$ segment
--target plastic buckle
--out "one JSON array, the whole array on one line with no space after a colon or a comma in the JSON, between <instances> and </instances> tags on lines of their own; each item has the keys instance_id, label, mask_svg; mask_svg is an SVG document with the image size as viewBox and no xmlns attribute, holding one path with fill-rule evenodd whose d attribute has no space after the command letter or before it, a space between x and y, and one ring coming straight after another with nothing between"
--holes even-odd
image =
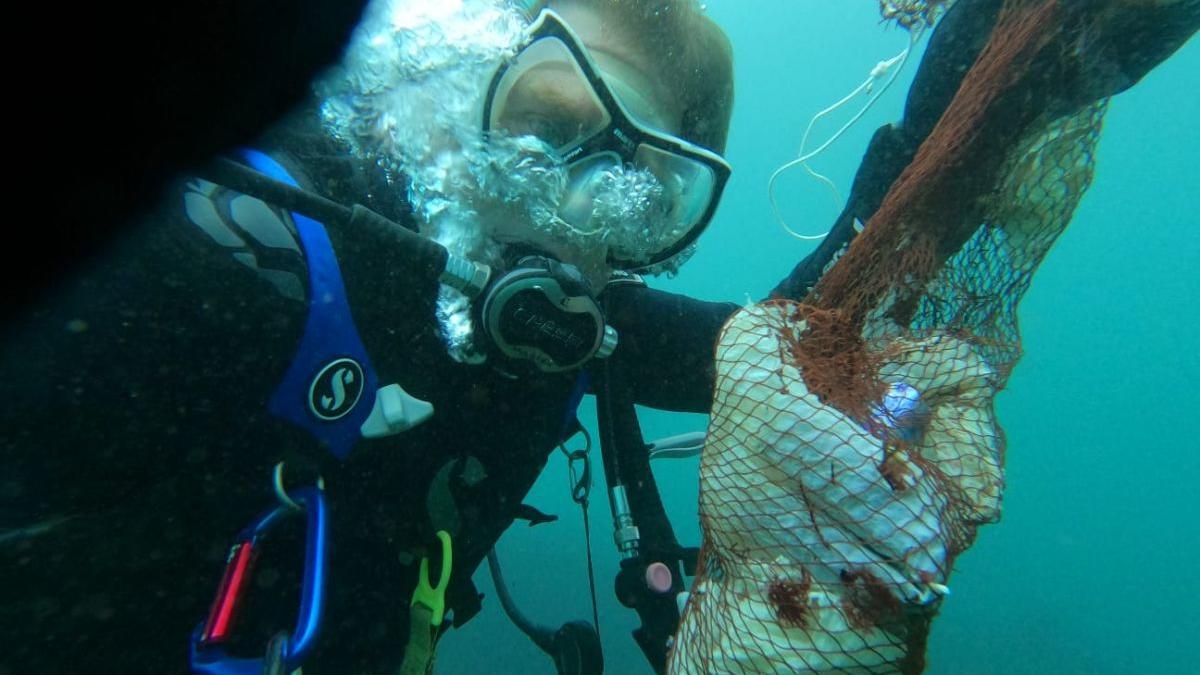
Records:
<instances>
[{"instance_id":1,"label":"plastic buckle","mask_svg":"<svg viewBox=\"0 0 1200 675\"><path fill-rule=\"evenodd\" d=\"M189 659L192 672L213 675L257 675L263 672L267 658L240 658L230 655L222 645L229 640L234 618L250 580L253 563L261 540L278 524L298 511L284 504L262 514L242 531L231 549L225 572L206 621L198 625L191 638ZM284 644L279 659L283 666L282 672L291 673L300 667L317 639L324 605L324 593L327 568L327 516L323 492L314 486L295 490L290 497L302 507L307 519L305 569L299 614L295 628Z\"/></svg>"}]
</instances>

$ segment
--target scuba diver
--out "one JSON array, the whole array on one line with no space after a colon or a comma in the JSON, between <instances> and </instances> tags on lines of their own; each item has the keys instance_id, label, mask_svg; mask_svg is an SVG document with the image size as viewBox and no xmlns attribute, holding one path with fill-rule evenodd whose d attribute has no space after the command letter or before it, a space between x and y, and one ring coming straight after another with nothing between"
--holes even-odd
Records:
<instances>
[{"instance_id":1,"label":"scuba diver","mask_svg":"<svg viewBox=\"0 0 1200 675\"><path fill-rule=\"evenodd\" d=\"M177 672L189 654L195 672L246 672L270 666L281 672L427 672L440 633L469 620L482 606L470 577L514 520L548 518L522 501L554 450L581 429L575 414L583 394L614 386L633 403L703 413L710 404L714 336L736 305L701 302L649 289L636 273L678 265L711 220L730 169L722 158L732 103L730 46L693 1L623 2L557 1L536 4L527 15L491 4L466 11L464 48L442 57L469 65L452 71L472 88L419 91L400 47L368 38L374 29L389 30L405 3L375 3L344 66L319 84L317 100L244 147L186 177L111 252L20 325L4 358L7 410L0 557L5 582L3 669L64 672L83 655L111 670ZM540 640L565 672L599 672L599 644L589 623L575 622ZM379 92L375 76L403 81L409 119Z\"/></svg>"},{"instance_id":2,"label":"scuba diver","mask_svg":"<svg viewBox=\"0 0 1200 675\"><path fill-rule=\"evenodd\" d=\"M704 302L651 289L636 275L678 266L712 218L729 170L722 158L733 98L729 43L693 0L553 0L520 14L465 2L457 25L434 2L415 15L389 15L404 3L376 2L340 70L321 80L315 100L259 139L185 178L100 262L65 284L53 306L40 307L12 330L3 357L5 473L0 479L0 579L4 580L2 671L69 672L84 658L112 671L181 671L186 658L197 672L428 672L440 634L469 620L482 606L470 578L512 522L550 518L522 502L552 451L579 430L575 409L586 392L596 394L601 450L622 560L617 594L644 622L634 637L660 673L679 617L676 598L696 553L678 545L661 511L633 405L706 413L711 405L715 338L736 305ZM931 43L903 123L879 131L834 234L775 290L775 296L802 297L870 215L939 116L982 44L998 0L962 0L949 10ZM564 672L598 672L593 630L583 621L550 630L519 621Z\"/></svg>"}]
</instances>

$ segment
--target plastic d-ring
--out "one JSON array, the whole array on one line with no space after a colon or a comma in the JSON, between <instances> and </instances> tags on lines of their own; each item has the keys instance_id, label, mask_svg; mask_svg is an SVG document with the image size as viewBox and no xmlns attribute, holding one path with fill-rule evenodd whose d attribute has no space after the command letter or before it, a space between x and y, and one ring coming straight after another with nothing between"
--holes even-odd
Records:
<instances>
[{"instance_id":1,"label":"plastic d-ring","mask_svg":"<svg viewBox=\"0 0 1200 675\"><path fill-rule=\"evenodd\" d=\"M450 535L445 531L437 531L437 536L441 543L442 551L441 569L436 586L432 586L429 581L429 557L422 558L420 565L418 582L413 594L411 605L415 606L421 604L431 610L431 625L440 626L443 620L445 608L445 592L449 584L452 565L452 547Z\"/></svg>"}]
</instances>

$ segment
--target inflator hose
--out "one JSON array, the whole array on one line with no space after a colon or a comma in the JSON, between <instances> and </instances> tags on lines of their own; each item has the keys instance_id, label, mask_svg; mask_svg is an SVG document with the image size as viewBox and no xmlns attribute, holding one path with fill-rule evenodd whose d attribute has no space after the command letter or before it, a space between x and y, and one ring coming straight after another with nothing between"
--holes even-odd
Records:
<instances>
[{"instance_id":1,"label":"inflator hose","mask_svg":"<svg viewBox=\"0 0 1200 675\"><path fill-rule=\"evenodd\" d=\"M534 623L517 608L505 583L496 552L493 548L488 553L488 562L494 585L503 609L512 622L543 651L553 658L558 675L600 675L603 671L603 657L599 636L589 622L573 621L554 629Z\"/></svg>"},{"instance_id":2,"label":"inflator hose","mask_svg":"<svg viewBox=\"0 0 1200 675\"><path fill-rule=\"evenodd\" d=\"M548 653L552 653L554 629L537 624L524 615L516 606L507 588L495 549L489 551L487 556L490 571L497 594L503 609L512 622L540 648Z\"/></svg>"},{"instance_id":3,"label":"inflator hose","mask_svg":"<svg viewBox=\"0 0 1200 675\"><path fill-rule=\"evenodd\" d=\"M197 173L201 178L285 209L311 218L330 228L353 232L355 236L369 239L372 245L405 252L411 269L433 281L439 281L447 266L449 252L440 244L404 227L361 205L345 206L315 193L291 186L231 160L222 158L202 167Z\"/></svg>"}]
</instances>

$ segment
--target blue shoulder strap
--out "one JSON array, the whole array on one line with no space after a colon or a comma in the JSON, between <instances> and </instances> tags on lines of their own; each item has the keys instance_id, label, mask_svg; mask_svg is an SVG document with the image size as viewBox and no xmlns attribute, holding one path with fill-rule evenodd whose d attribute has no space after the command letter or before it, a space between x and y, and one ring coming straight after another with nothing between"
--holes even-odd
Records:
<instances>
[{"instance_id":1,"label":"blue shoulder strap","mask_svg":"<svg viewBox=\"0 0 1200 675\"><path fill-rule=\"evenodd\" d=\"M378 380L352 318L333 246L323 225L303 215L292 213L306 258L309 281L309 308L303 336L298 349L282 381L271 397L268 407L273 414L309 431L327 446L336 457L343 460L361 437L361 426L374 408ZM264 153L254 150L242 150L242 156L255 170L296 187L296 182L281 165Z\"/></svg>"},{"instance_id":2,"label":"blue shoulder strap","mask_svg":"<svg viewBox=\"0 0 1200 675\"><path fill-rule=\"evenodd\" d=\"M590 372L586 369L581 371L574 385L564 410L564 414L557 440L561 442L573 434L572 426L578 423L577 410L590 384Z\"/></svg>"}]
</instances>

